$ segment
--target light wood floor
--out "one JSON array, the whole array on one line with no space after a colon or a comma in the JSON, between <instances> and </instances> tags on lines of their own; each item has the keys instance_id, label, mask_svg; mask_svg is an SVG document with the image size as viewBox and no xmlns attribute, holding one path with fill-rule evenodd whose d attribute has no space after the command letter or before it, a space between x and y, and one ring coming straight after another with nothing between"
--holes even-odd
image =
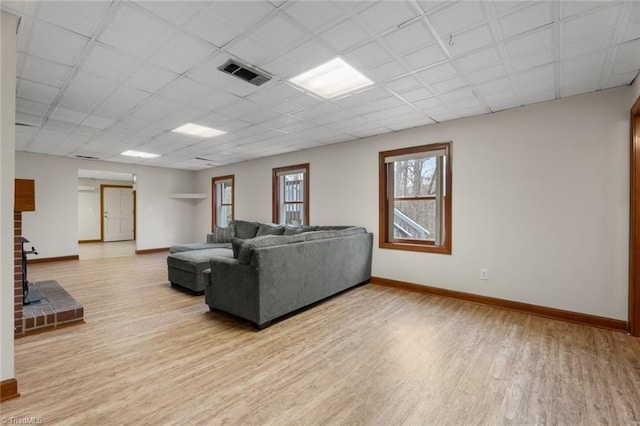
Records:
<instances>
[{"instance_id":1,"label":"light wood floor","mask_svg":"<svg viewBox=\"0 0 640 426\"><path fill-rule=\"evenodd\" d=\"M79 258L82 260L110 257L131 256L135 254L136 244L134 240L128 241L101 242L93 243L79 243L78 246Z\"/></svg>"},{"instance_id":2,"label":"light wood floor","mask_svg":"<svg viewBox=\"0 0 640 426\"><path fill-rule=\"evenodd\" d=\"M372 285L360 287L259 332L244 323L209 311L202 298L172 290L166 279L166 253L136 256L39 264L29 268L31 280L57 279L85 308L86 324L16 340L16 373L22 397L1 404L2 417L42 417L45 424L117 425L199 424L304 425L327 424L395 425L532 424L590 425L595 424L629 425L640 423L640 341L620 333L544 319L463 302Z\"/></svg>"}]
</instances>

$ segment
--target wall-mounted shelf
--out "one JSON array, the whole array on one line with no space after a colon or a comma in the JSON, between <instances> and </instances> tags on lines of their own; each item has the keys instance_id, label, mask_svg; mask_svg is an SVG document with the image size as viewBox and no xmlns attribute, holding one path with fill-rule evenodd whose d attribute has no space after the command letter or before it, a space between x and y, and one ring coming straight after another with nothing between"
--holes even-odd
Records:
<instances>
[{"instance_id":1,"label":"wall-mounted shelf","mask_svg":"<svg viewBox=\"0 0 640 426\"><path fill-rule=\"evenodd\" d=\"M207 194L205 193L171 193L168 198L181 199L205 199L207 198Z\"/></svg>"}]
</instances>

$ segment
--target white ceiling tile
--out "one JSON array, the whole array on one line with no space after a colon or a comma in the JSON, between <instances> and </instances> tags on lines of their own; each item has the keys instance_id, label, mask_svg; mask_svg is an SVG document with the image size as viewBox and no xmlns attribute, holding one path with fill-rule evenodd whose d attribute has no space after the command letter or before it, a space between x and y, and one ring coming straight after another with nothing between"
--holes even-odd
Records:
<instances>
[{"instance_id":1,"label":"white ceiling tile","mask_svg":"<svg viewBox=\"0 0 640 426\"><path fill-rule=\"evenodd\" d=\"M625 73L617 74L610 74L607 78L602 88L611 88L626 85L630 85L637 76L639 74L635 71Z\"/></svg>"},{"instance_id":2,"label":"white ceiling tile","mask_svg":"<svg viewBox=\"0 0 640 426\"><path fill-rule=\"evenodd\" d=\"M503 78L496 80L477 85L475 86L475 90L482 96L489 96L493 95L497 93L506 93L511 95L513 92L510 80L507 78Z\"/></svg>"},{"instance_id":3,"label":"white ceiling tile","mask_svg":"<svg viewBox=\"0 0 640 426\"><path fill-rule=\"evenodd\" d=\"M200 3L197 2L181 0L182 1L136 1L135 4L170 22L174 22L187 13L194 5Z\"/></svg>"},{"instance_id":4,"label":"white ceiling tile","mask_svg":"<svg viewBox=\"0 0 640 426\"><path fill-rule=\"evenodd\" d=\"M456 62L460 65L463 70L468 71L476 69L485 67L496 63L500 61L500 56L497 49L495 47L491 47L456 59Z\"/></svg>"},{"instance_id":5,"label":"white ceiling tile","mask_svg":"<svg viewBox=\"0 0 640 426\"><path fill-rule=\"evenodd\" d=\"M147 50L149 46L159 41L159 37L168 30L168 27L158 20L152 18L146 14L138 10L135 6L124 3L120 3L117 11L108 28L98 36L97 40L101 42L131 54L138 55Z\"/></svg>"},{"instance_id":6,"label":"white ceiling tile","mask_svg":"<svg viewBox=\"0 0 640 426\"><path fill-rule=\"evenodd\" d=\"M292 6L286 9L286 13L299 22L303 26L313 31L315 31L322 27L323 27L341 17L341 11L329 2L307 1L309 2L296 2L292 3Z\"/></svg>"},{"instance_id":7,"label":"white ceiling tile","mask_svg":"<svg viewBox=\"0 0 640 426\"><path fill-rule=\"evenodd\" d=\"M82 123L81 125L93 128L104 129L110 125L114 123L114 120L94 115L89 115Z\"/></svg>"},{"instance_id":8,"label":"white ceiling tile","mask_svg":"<svg viewBox=\"0 0 640 426\"><path fill-rule=\"evenodd\" d=\"M386 63L370 69L367 72L374 82L383 82L390 79L398 77L407 73L407 71L396 61L391 61Z\"/></svg>"},{"instance_id":9,"label":"white ceiling tile","mask_svg":"<svg viewBox=\"0 0 640 426\"><path fill-rule=\"evenodd\" d=\"M53 26L45 23L40 23L36 25L36 35L30 40L28 53L46 59L63 64L69 65L73 65L75 61L80 55L82 50L90 39L79 35Z\"/></svg>"},{"instance_id":10,"label":"white ceiling tile","mask_svg":"<svg viewBox=\"0 0 640 426\"><path fill-rule=\"evenodd\" d=\"M261 67L271 75L286 79L293 77L305 71L305 67L295 61L291 60L284 56L281 56L270 62Z\"/></svg>"},{"instance_id":11,"label":"white ceiling tile","mask_svg":"<svg viewBox=\"0 0 640 426\"><path fill-rule=\"evenodd\" d=\"M303 66L307 69L315 67L326 62L336 56L334 52L324 47L318 42L311 40L288 52L289 58Z\"/></svg>"},{"instance_id":12,"label":"white ceiling tile","mask_svg":"<svg viewBox=\"0 0 640 426\"><path fill-rule=\"evenodd\" d=\"M153 93L177 78L179 75L166 69L155 66L149 63L145 63L132 74L125 82L127 85Z\"/></svg>"},{"instance_id":13,"label":"white ceiling tile","mask_svg":"<svg viewBox=\"0 0 640 426\"><path fill-rule=\"evenodd\" d=\"M489 67L470 73L466 75L466 79L470 82L474 84L478 84L484 82L494 80L502 77L507 74L503 64L500 64Z\"/></svg>"},{"instance_id":14,"label":"white ceiling tile","mask_svg":"<svg viewBox=\"0 0 640 426\"><path fill-rule=\"evenodd\" d=\"M611 2L603 1L588 1L566 1L560 2L561 10L561 18L564 19L583 13L587 11L595 8L599 8Z\"/></svg>"},{"instance_id":15,"label":"white ceiling tile","mask_svg":"<svg viewBox=\"0 0 640 426\"><path fill-rule=\"evenodd\" d=\"M402 2L395 2L381 2L365 10L359 14L360 18L372 29L377 33L380 33L390 29L398 27L401 24L417 16L417 13L412 9L408 3Z\"/></svg>"},{"instance_id":16,"label":"white ceiling tile","mask_svg":"<svg viewBox=\"0 0 640 426\"><path fill-rule=\"evenodd\" d=\"M200 37L218 47L222 47L242 32L242 29L234 26L224 21L225 20L216 19L215 15L205 12L196 14L194 18L188 23L187 27L189 32Z\"/></svg>"},{"instance_id":17,"label":"white ceiling tile","mask_svg":"<svg viewBox=\"0 0 640 426\"><path fill-rule=\"evenodd\" d=\"M31 114L37 116L43 115L48 109L49 105L24 99L18 98L16 100L16 111L19 112Z\"/></svg>"},{"instance_id":18,"label":"white ceiling tile","mask_svg":"<svg viewBox=\"0 0 640 426\"><path fill-rule=\"evenodd\" d=\"M321 38L333 46L337 51L341 52L363 41L367 38L366 32L359 27L356 23L350 20L346 20L321 34Z\"/></svg>"},{"instance_id":19,"label":"white ceiling tile","mask_svg":"<svg viewBox=\"0 0 640 426\"><path fill-rule=\"evenodd\" d=\"M481 2L471 2L463 1L454 3L447 7L436 11L429 14L429 18L438 32L443 37L468 27L482 22L485 18L482 8Z\"/></svg>"},{"instance_id":20,"label":"white ceiling tile","mask_svg":"<svg viewBox=\"0 0 640 426\"><path fill-rule=\"evenodd\" d=\"M162 96L182 103L189 104L209 94L210 91L208 87L186 77L181 77L173 83L167 88L161 92Z\"/></svg>"},{"instance_id":21,"label":"white ceiling tile","mask_svg":"<svg viewBox=\"0 0 640 426\"><path fill-rule=\"evenodd\" d=\"M494 41L490 28L486 25L461 33L453 37L452 40L453 45L449 44L447 46L450 52L455 56L460 56L466 53L492 44ZM448 37L443 38L448 41Z\"/></svg>"},{"instance_id":22,"label":"white ceiling tile","mask_svg":"<svg viewBox=\"0 0 640 426\"><path fill-rule=\"evenodd\" d=\"M416 70L430 66L441 62L448 59L447 57L437 44L432 46L418 50L402 57L409 66L410 66L412 70Z\"/></svg>"},{"instance_id":23,"label":"white ceiling tile","mask_svg":"<svg viewBox=\"0 0 640 426\"><path fill-rule=\"evenodd\" d=\"M377 121L383 119L392 117L401 116L405 114L414 113L415 111L410 105L402 104L389 109L381 110L371 113L364 115L364 117L368 119L373 121Z\"/></svg>"},{"instance_id":24,"label":"white ceiling tile","mask_svg":"<svg viewBox=\"0 0 640 426\"><path fill-rule=\"evenodd\" d=\"M520 98L525 106L527 104L532 104L552 100L556 98L555 91L554 89L548 89L548 84L540 87L531 87L529 91L525 93L520 95Z\"/></svg>"},{"instance_id":25,"label":"white ceiling tile","mask_svg":"<svg viewBox=\"0 0 640 426\"><path fill-rule=\"evenodd\" d=\"M505 44L509 53L513 57L520 57L528 55L531 52L547 48L551 48L553 46L552 39L552 32L550 28L545 28L543 29L531 32L508 41Z\"/></svg>"},{"instance_id":26,"label":"white ceiling tile","mask_svg":"<svg viewBox=\"0 0 640 426\"><path fill-rule=\"evenodd\" d=\"M502 33L505 39L534 29L552 23L553 19L551 12L551 3L547 2L540 2L502 17L499 22Z\"/></svg>"},{"instance_id":27,"label":"white ceiling tile","mask_svg":"<svg viewBox=\"0 0 640 426\"><path fill-rule=\"evenodd\" d=\"M110 79L116 79L133 65L135 59L128 55L120 53L110 48L106 48L98 45L94 45L92 50L85 60L82 65L82 69L95 75Z\"/></svg>"},{"instance_id":28,"label":"white ceiling tile","mask_svg":"<svg viewBox=\"0 0 640 426\"><path fill-rule=\"evenodd\" d=\"M452 62L448 62L443 64L435 66L420 72L416 74L429 84L454 77L458 74L455 68L451 63Z\"/></svg>"},{"instance_id":29,"label":"white ceiling tile","mask_svg":"<svg viewBox=\"0 0 640 426\"><path fill-rule=\"evenodd\" d=\"M276 51L269 48L265 45L251 37L247 37L227 49L229 52L249 65L262 65L269 62L279 55Z\"/></svg>"},{"instance_id":30,"label":"white ceiling tile","mask_svg":"<svg viewBox=\"0 0 640 426\"><path fill-rule=\"evenodd\" d=\"M554 60L554 54L552 49L545 49L529 54L529 55L517 58L512 61L512 64L514 71L519 72L542 65L552 63Z\"/></svg>"},{"instance_id":31,"label":"white ceiling tile","mask_svg":"<svg viewBox=\"0 0 640 426\"><path fill-rule=\"evenodd\" d=\"M255 93L250 96L249 99L254 102L264 105L274 105L282 101L296 97L300 95L301 91L284 82Z\"/></svg>"},{"instance_id":32,"label":"white ceiling tile","mask_svg":"<svg viewBox=\"0 0 640 426\"><path fill-rule=\"evenodd\" d=\"M637 72L640 67L640 39L632 41L626 42L617 46L615 51L614 60L612 71L615 74L620 74L632 71L636 71Z\"/></svg>"},{"instance_id":33,"label":"white ceiling tile","mask_svg":"<svg viewBox=\"0 0 640 426\"><path fill-rule=\"evenodd\" d=\"M17 97L31 101L49 104L52 102L59 91L57 88L26 80L18 79L17 82Z\"/></svg>"},{"instance_id":34,"label":"white ceiling tile","mask_svg":"<svg viewBox=\"0 0 640 426\"><path fill-rule=\"evenodd\" d=\"M590 52L606 49L611 43L614 32L615 31L611 30L571 42L565 43L562 47L562 51L563 59L578 56Z\"/></svg>"},{"instance_id":35,"label":"white ceiling tile","mask_svg":"<svg viewBox=\"0 0 640 426\"><path fill-rule=\"evenodd\" d=\"M404 53L414 50L428 43L433 43L433 38L421 19L384 36L383 39L395 52Z\"/></svg>"},{"instance_id":36,"label":"white ceiling tile","mask_svg":"<svg viewBox=\"0 0 640 426\"><path fill-rule=\"evenodd\" d=\"M640 38L640 19L635 21L631 22L627 25L625 30L622 34L620 41L623 42L631 40ZM638 3L635 3L635 6L639 9Z\"/></svg>"},{"instance_id":37,"label":"white ceiling tile","mask_svg":"<svg viewBox=\"0 0 640 426\"><path fill-rule=\"evenodd\" d=\"M435 92L440 93L447 93L465 86L468 84L460 77L454 77L454 78L429 85Z\"/></svg>"},{"instance_id":38,"label":"white ceiling tile","mask_svg":"<svg viewBox=\"0 0 640 426\"><path fill-rule=\"evenodd\" d=\"M487 105L490 107L493 112L496 112L504 110L521 106L520 101L515 97L506 97L489 101L487 101Z\"/></svg>"},{"instance_id":39,"label":"white ceiling tile","mask_svg":"<svg viewBox=\"0 0 640 426\"><path fill-rule=\"evenodd\" d=\"M351 111L357 114L367 114L378 113L381 111L389 110L401 106L408 106L403 101L398 98L394 96L388 96L388 97L370 102L364 103L356 107L352 107Z\"/></svg>"},{"instance_id":40,"label":"white ceiling tile","mask_svg":"<svg viewBox=\"0 0 640 426\"><path fill-rule=\"evenodd\" d=\"M191 66L191 65L202 62L207 57L216 52L217 49L178 32L174 32L168 41L162 46L162 50L171 55L181 59Z\"/></svg>"},{"instance_id":41,"label":"white ceiling tile","mask_svg":"<svg viewBox=\"0 0 640 426\"><path fill-rule=\"evenodd\" d=\"M578 83L582 83L586 81L590 81L597 82L602 72L602 65L603 65L606 52L603 51L589 54L563 61L560 68L564 82L568 80Z\"/></svg>"},{"instance_id":42,"label":"white ceiling tile","mask_svg":"<svg viewBox=\"0 0 640 426\"><path fill-rule=\"evenodd\" d=\"M562 97L566 97L588 92L595 91L598 82L591 81L591 82L580 83L564 84L560 86L560 92Z\"/></svg>"},{"instance_id":43,"label":"white ceiling tile","mask_svg":"<svg viewBox=\"0 0 640 426\"><path fill-rule=\"evenodd\" d=\"M250 1L242 1L238 2L234 1L214 1L209 4L215 16L219 16L221 20L230 24L234 27L241 29L245 29L250 25L256 22L274 10L274 6L266 2Z\"/></svg>"},{"instance_id":44,"label":"white ceiling tile","mask_svg":"<svg viewBox=\"0 0 640 426\"><path fill-rule=\"evenodd\" d=\"M408 90L417 88L421 86L421 84L414 76L411 75L403 77L384 83L386 87L398 93L404 92Z\"/></svg>"},{"instance_id":45,"label":"white ceiling tile","mask_svg":"<svg viewBox=\"0 0 640 426\"><path fill-rule=\"evenodd\" d=\"M414 101L426 98L434 95L429 89L422 87L403 92L400 95L401 97L410 102L414 102Z\"/></svg>"},{"instance_id":46,"label":"white ceiling tile","mask_svg":"<svg viewBox=\"0 0 640 426\"><path fill-rule=\"evenodd\" d=\"M75 9L73 2L57 1L55 2L44 2L42 12L39 16L45 21L61 27L66 28L74 32L82 35L88 37L92 35L94 29L99 21L100 17L104 12L108 3L104 2L94 2L96 7L99 8L93 16L83 14L81 8Z\"/></svg>"},{"instance_id":47,"label":"white ceiling tile","mask_svg":"<svg viewBox=\"0 0 640 426\"><path fill-rule=\"evenodd\" d=\"M612 3L612 6L592 12L570 20L565 21L562 26L563 42L577 40L592 34L608 30L608 29L615 28L620 11L620 7L619 3Z\"/></svg>"},{"instance_id":48,"label":"white ceiling tile","mask_svg":"<svg viewBox=\"0 0 640 426\"><path fill-rule=\"evenodd\" d=\"M547 82L554 82L554 69L552 65L548 65L546 66L540 67L517 75L518 83L524 86L538 85Z\"/></svg>"},{"instance_id":49,"label":"white ceiling tile","mask_svg":"<svg viewBox=\"0 0 640 426\"><path fill-rule=\"evenodd\" d=\"M51 119L68 122L73 124L81 122L87 114L86 112L80 112L60 107L58 107L50 114L49 118Z\"/></svg>"},{"instance_id":50,"label":"white ceiling tile","mask_svg":"<svg viewBox=\"0 0 640 426\"><path fill-rule=\"evenodd\" d=\"M413 101L413 105L417 108L429 113L440 113L449 110L438 98L434 97L432 98L425 99L414 102Z\"/></svg>"},{"instance_id":51,"label":"white ceiling tile","mask_svg":"<svg viewBox=\"0 0 640 426\"><path fill-rule=\"evenodd\" d=\"M509 0L505 1L497 1L492 3L492 4L496 11L497 15L503 15L507 14L512 11L516 8L525 7L535 3L535 1L526 1L516 0L512 1Z\"/></svg>"},{"instance_id":52,"label":"white ceiling tile","mask_svg":"<svg viewBox=\"0 0 640 426\"><path fill-rule=\"evenodd\" d=\"M70 72L72 68L64 65L31 56L26 56L24 60L24 66L20 73L21 77L28 80L47 85L60 88Z\"/></svg>"},{"instance_id":53,"label":"white ceiling tile","mask_svg":"<svg viewBox=\"0 0 640 426\"><path fill-rule=\"evenodd\" d=\"M247 82L237 79L236 81L223 87L223 90L228 93L235 95L239 97L245 97L250 94L253 93L259 89L259 87Z\"/></svg>"},{"instance_id":54,"label":"white ceiling tile","mask_svg":"<svg viewBox=\"0 0 640 426\"><path fill-rule=\"evenodd\" d=\"M262 42L279 51L286 51L293 46L300 43L309 36L297 26L292 23L290 18L283 13L279 13L266 23L252 32L252 36Z\"/></svg>"}]
</instances>

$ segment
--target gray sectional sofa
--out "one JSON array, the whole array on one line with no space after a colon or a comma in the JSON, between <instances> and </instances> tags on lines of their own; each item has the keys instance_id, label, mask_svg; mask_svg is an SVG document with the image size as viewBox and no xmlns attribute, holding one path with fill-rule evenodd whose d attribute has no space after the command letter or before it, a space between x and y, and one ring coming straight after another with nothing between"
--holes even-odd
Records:
<instances>
[{"instance_id":1,"label":"gray sectional sofa","mask_svg":"<svg viewBox=\"0 0 640 426\"><path fill-rule=\"evenodd\" d=\"M200 285L204 287L205 301L212 311L222 311L246 319L260 328L270 325L271 321L357 285L368 282L371 276L371 263L373 236L362 227L303 227L287 228L275 225L233 220L231 248L221 247L175 252L168 256L169 277L171 282L199 292ZM172 277L181 281L175 283Z\"/></svg>"}]
</instances>

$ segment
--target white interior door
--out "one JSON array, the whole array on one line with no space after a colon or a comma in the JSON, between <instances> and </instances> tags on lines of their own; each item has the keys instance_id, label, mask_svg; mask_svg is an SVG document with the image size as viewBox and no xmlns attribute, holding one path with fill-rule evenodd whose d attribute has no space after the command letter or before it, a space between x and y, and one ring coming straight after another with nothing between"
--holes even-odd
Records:
<instances>
[{"instance_id":1,"label":"white interior door","mask_svg":"<svg viewBox=\"0 0 640 426\"><path fill-rule=\"evenodd\" d=\"M133 188L105 187L103 195L104 203L104 210L103 214L104 222L104 234L103 238L104 242L113 241L133 240Z\"/></svg>"}]
</instances>

